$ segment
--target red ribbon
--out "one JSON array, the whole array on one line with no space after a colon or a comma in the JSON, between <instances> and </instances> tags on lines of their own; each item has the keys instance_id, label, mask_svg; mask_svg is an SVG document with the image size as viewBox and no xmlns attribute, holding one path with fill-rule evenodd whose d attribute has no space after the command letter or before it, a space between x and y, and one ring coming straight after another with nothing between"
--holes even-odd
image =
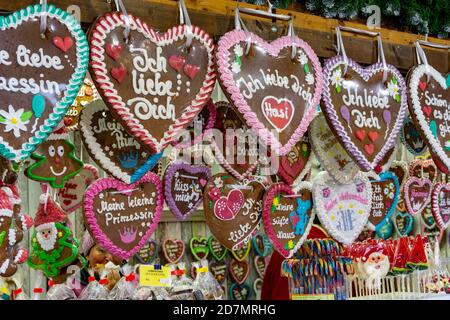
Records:
<instances>
[{"instance_id":1,"label":"red ribbon","mask_svg":"<svg viewBox=\"0 0 450 320\"><path fill-rule=\"evenodd\" d=\"M43 288L34 288L33 292L36 293L43 293Z\"/></svg>"},{"instance_id":2,"label":"red ribbon","mask_svg":"<svg viewBox=\"0 0 450 320\"><path fill-rule=\"evenodd\" d=\"M185 270L179 269L172 271L171 274L172 275L180 276L184 274L185 274Z\"/></svg>"},{"instance_id":3,"label":"red ribbon","mask_svg":"<svg viewBox=\"0 0 450 320\"><path fill-rule=\"evenodd\" d=\"M54 286L54 281L53 280L49 280L48 283L48 284L50 287Z\"/></svg>"},{"instance_id":4,"label":"red ribbon","mask_svg":"<svg viewBox=\"0 0 450 320\"><path fill-rule=\"evenodd\" d=\"M129 275L125 276L125 280L128 282L134 281L135 279L136 278L134 273L130 273Z\"/></svg>"},{"instance_id":5,"label":"red ribbon","mask_svg":"<svg viewBox=\"0 0 450 320\"><path fill-rule=\"evenodd\" d=\"M108 284L108 281L105 277L103 280L102 278L99 282L99 284L104 285L104 284Z\"/></svg>"},{"instance_id":6,"label":"red ribbon","mask_svg":"<svg viewBox=\"0 0 450 320\"><path fill-rule=\"evenodd\" d=\"M22 288L18 288L20 289L17 289L13 291L13 295L16 296L23 292Z\"/></svg>"},{"instance_id":7,"label":"red ribbon","mask_svg":"<svg viewBox=\"0 0 450 320\"><path fill-rule=\"evenodd\" d=\"M92 282L95 281L95 277L93 276L89 276L88 278L88 282Z\"/></svg>"}]
</instances>

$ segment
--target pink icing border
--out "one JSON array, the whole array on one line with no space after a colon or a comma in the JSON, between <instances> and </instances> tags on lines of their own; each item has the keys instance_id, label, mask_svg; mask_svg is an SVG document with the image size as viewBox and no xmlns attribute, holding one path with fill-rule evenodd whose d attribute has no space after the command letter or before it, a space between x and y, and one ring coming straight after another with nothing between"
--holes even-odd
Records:
<instances>
[{"instance_id":1,"label":"pink icing border","mask_svg":"<svg viewBox=\"0 0 450 320\"><path fill-rule=\"evenodd\" d=\"M163 193L161 181L158 176L150 172L134 183L129 185L113 178L105 178L97 180L86 190L84 201L84 213L86 221L93 237L97 240L100 245L111 253L123 259L127 259L134 254L144 245L145 245L157 227L159 221L162 213L163 205ZM155 185L157 194L156 199L155 215L150 227L142 237L136 246L130 250L124 250L116 246L102 230L99 226L94 211L93 204L95 196L104 190L111 188L119 190L128 190L145 183L150 183ZM124 195L131 192L124 192Z\"/></svg>"},{"instance_id":2,"label":"pink icing border","mask_svg":"<svg viewBox=\"0 0 450 320\"><path fill-rule=\"evenodd\" d=\"M240 285L244 283L247 279L250 273L250 264L245 260L241 260L231 259L230 263L229 264L229 271L230 275L233 280ZM243 278L239 281L234 273L232 269L233 262L238 263L236 264L245 263L247 266L247 270Z\"/></svg>"},{"instance_id":3,"label":"pink icing border","mask_svg":"<svg viewBox=\"0 0 450 320\"><path fill-rule=\"evenodd\" d=\"M215 46L210 36L203 30L196 26L191 26L191 31L195 39L205 46L209 58L206 75L202 86L197 94L195 99L185 108L180 116L169 127L160 141L157 141L135 116L133 115L117 93L115 86L110 77L104 61L105 57L105 49L104 49L106 34L110 33L113 29L120 26L124 26L127 21L121 12L112 12L104 15L94 23L90 37L90 57L91 61L90 66L92 70L92 78L97 85L116 115L123 120L127 128L134 137L157 152L161 152L171 142L178 132L186 127L195 117L201 110L210 97L215 84L216 77L213 58L213 53ZM128 20L131 24L131 29L140 32L145 35L147 39L162 46L174 41L186 36L186 25L181 25L168 29L164 34L159 34L140 19L132 15L128 15Z\"/></svg>"},{"instance_id":4,"label":"pink icing border","mask_svg":"<svg viewBox=\"0 0 450 320\"><path fill-rule=\"evenodd\" d=\"M432 190L433 184L430 179L424 178L420 179L416 177L412 176L406 182L404 186L404 201L406 205L408 212L414 216L422 212L430 201L431 199ZM429 184L430 186L430 191L428 196L425 202L420 211L415 211L413 210L409 196L409 190L410 186L414 183L416 183L420 186L424 186L425 184Z\"/></svg>"},{"instance_id":5,"label":"pink icing border","mask_svg":"<svg viewBox=\"0 0 450 320\"><path fill-rule=\"evenodd\" d=\"M441 215L440 214L440 208L438 204L438 196L440 192L443 189L447 189L450 193L450 183L436 183L433 189L432 194L432 212L436 222L441 230L443 230L447 229L450 225L450 221L449 220L446 224L443 220Z\"/></svg>"},{"instance_id":6,"label":"pink icing border","mask_svg":"<svg viewBox=\"0 0 450 320\"><path fill-rule=\"evenodd\" d=\"M276 154L283 155L287 154L292 148L302 137L316 113L317 107L320 101L324 83L323 78L321 65L317 56L311 47L304 41L297 37L283 36L269 43L253 33L242 30L233 30L222 36L218 44L217 51L217 58L218 72L220 75L220 80L226 90L229 94L233 103L243 115L248 125L255 133L261 137L265 144L270 145L272 149ZM229 48L239 43L247 41L247 34L252 43L264 48L270 55L275 57L284 47L291 47L294 42L298 48L302 48L305 52L311 61L315 72L316 84L312 101L310 106L306 109L301 122L293 134L285 145L281 145L278 139L258 119L256 114L252 110L240 92L234 81L232 73L230 69Z\"/></svg>"},{"instance_id":7,"label":"pink icing border","mask_svg":"<svg viewBox=\"0 0 450 320\"><path fill-rule=\"evenodd\" d=\"M179 239L173 238L166 238L163 242L162 250L164 255L164 256L168 262L174 264L180 261L182 258L185 252L185 245L183 241ZM166 249L166 243L170 241L178 243L182 243L182 250L181 254L178 258L177 260L172 260L168 257Z\"/></svg>"},{"instance_id":8,"label":"pink icing border","mask_svg":"<svg viewBox=\"0 0 450 320\"><path fill-rule=\"evenodd\" d=\"M289 195L295 195L296 193L287 185L283 183L276 183L278 184L273 184L267 192L264 198L263 211L263 222L266 233L273 245L276 249L283 257L288 258L292 257L302 244L307 237L309 233L313 221L315 216L313 212L313 207L312 205L311 215L309 218L303 234L295 245L293 249L289 250L286 250L277 238L274 231L270 215L271 213L271 208L273 200L276 194L283 193ZM307 187L304 184L299 190L305 189L311 192L311 202L313 202L313 193L312 189Z\"/></svg>"},{"instance_id":9,"label":"pink icing border","mask_svg":"<svg viewBox=\"0 0 450 320\"><path fill-rule=\"evenodd\" d=\"M88 185L87 181L90 179L85 179L87 187L99 178L99 173L98 169L94 166L89 164L84 164L83 169L81 170L86 170L91 172L92 173L94 177L92 181ZM83 199L81 199L78 204L74 205L74 206L69 208L65 210L67 212L65 213L70 213L76 210L81 207L83 203ZM59 199L60 199L59 195L58 198ZM81 173L82 172L78 173L81 174ZM71 180L67 181L70 182L70 181Z\"/></svg>"}]
</instances>

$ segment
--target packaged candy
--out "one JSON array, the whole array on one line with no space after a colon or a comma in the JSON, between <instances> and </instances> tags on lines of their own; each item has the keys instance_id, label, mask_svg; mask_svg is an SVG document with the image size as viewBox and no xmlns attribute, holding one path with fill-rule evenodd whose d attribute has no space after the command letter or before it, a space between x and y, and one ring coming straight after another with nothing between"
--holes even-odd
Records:
<instances>
[{"instance_id":1,"label":"packaged candy","mask_svg":"<svg viewBox=\"0 0 450 320\"><path fill-rule=\"evenodd\" d=\"M49 280L49 289L47 292L47 300L74 300L78 299L73 289L65 282L60 284L56 284L51 280Z\"/></svg>"},{"instance_id":2,"label":"packaged candy","mask_svg":"<svg viewBox=\"0 0 450 320\"><path fill-rule=\"evenodd\" d=\"M193 267L196 268L196 277L193 283L194 290L200 290L205 300L219 300L223 298L224 294L223 290L214 277L210 272L208 266L208 261L205 259L197 262L193 262Z\"/></svg>"},{"instance_id":3,"label":"packaged candy","mask_svg":"<svg viewBox=\"0 0 450 320\"><path fill-rule=\"evenodd\" d=\"M172 278L172 286L170 292L170 299L175 300L202 300L201 291L194 293L193 282L186 274L186 270L185 263L179 263L176 265L170 265L171 272Z\"/></svg>"},{"instance_id":4,"label":"packaged candy","mask_svg":"<svg viewBox=\"0 0 450 320\"><path fill-rule=\"evenodd\" d=\"M81 300L108 300L109 292L105 285L107 285L108 281L106 278L107 273L106 269L101 272L101 280L97 281L93 275L90 276L88 285L84 288L80 295L78 299Z\"/></svg>"},{"instance_id":5,"label":"packaged candy","mask_svg":"<svg viewBox=\"0 0 450 320\"><path fill-rule=\"evenodd\" d=\"M127 265L123 266L122 271L124 275L117 283L111 291L109 295L109 300L131 300L135 294L138 284L136 280L136 277L133 266L127 264Z\"/></svg>"}]
</instances>

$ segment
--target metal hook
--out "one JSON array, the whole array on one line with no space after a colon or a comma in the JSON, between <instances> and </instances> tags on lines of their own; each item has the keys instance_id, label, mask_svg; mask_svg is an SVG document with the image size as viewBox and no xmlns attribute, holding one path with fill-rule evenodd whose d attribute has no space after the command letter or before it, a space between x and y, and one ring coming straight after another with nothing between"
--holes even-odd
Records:
<instances>
[{"instance_id":1,"label":"metal hook","mask_svg":"<svg viewBox=\"0 0 450 320\"><path fill-rule=\"evenodd\" d=\"M47 0L40 0L41 10L42 10L40 20L40 34L42 39L46 38L45 33L47 29Z\"/></svg>"},{"instance_id":2,"label":"metal hook","mask_svg":"<svg viewBox=\"0 0 450 320\"><path fill-rule=\"evenodd\" d=\"M190 48L192 41L193 37L192 28L191 22L188 13L187 8L185 4L184 0L179 0L179 5L180 23L185 25L187 29L186 44L187 47Z\"/></svg>"}]
</instances>

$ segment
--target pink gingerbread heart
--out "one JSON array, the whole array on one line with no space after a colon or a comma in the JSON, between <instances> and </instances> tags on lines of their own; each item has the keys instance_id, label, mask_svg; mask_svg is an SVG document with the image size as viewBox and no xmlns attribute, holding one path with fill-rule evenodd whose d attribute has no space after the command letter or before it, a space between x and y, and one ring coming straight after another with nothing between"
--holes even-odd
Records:
<instances>
[{"instance_id":1,"label":"pink gingerbread heart","mask_svg":"<svg viewBox=\"0 0 450 320\"><path fill-rule=\"evenodd\" d=\"M223 196L215 203L214 208L214 213L216 217L222 220L232 220L240 210L244 203L244 196L240 190L231 190L227 197Z\"/></svg>"}]
</instances>

